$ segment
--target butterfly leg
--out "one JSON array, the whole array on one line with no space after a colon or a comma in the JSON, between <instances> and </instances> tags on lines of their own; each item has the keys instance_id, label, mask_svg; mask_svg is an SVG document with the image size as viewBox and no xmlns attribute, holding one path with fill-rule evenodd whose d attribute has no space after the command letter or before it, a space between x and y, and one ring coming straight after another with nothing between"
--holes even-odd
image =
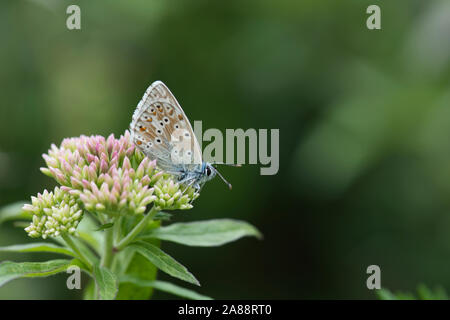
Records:
<instances>
[{"instance_id":1,"label":"butterfly leg","mask_svg":"<svg viewBox=\"0 0 450 320\"><path fill-rule=\"evenodd\" d=\"M198 183L197 182L194 186L196 189L197 193L200 193L202 188L203 188L203 187L205 183L202 183L201 185Z\"/></svg>"},{"instance_id":2,"label":"butterfly leg","mask_svg":"<svg viewBox=\"0 0 450 320\"><path fill-rule=\"evenodd\" d=\"M192 184L193 186L196 180L194 179L192 179L192 180L186 187L182 193L182 197L184 195L189 188L190 186L191 188Z\"/></svg>"},{"instance_id":3,"label":"butterfly leg","mask_svg":"<svg viewBox=\"0 0 450 320\"><path fill-rule=\"evenodd\" d=\"M200 193L200 192L204 185L204 183L200 185L197 181L196 183L193 184L193 187L197 190L194 192L199 193ZM191 205L194 199L190 199L192 200L189 202Z\"/></svg>"}]
</instances>

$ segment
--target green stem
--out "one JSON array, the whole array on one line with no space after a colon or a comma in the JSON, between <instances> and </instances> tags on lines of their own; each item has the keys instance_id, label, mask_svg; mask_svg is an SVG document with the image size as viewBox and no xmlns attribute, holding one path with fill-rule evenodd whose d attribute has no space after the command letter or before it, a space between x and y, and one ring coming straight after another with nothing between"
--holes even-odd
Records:
<instances>
[{"instance_id":1,"label":"green stem","mask_svg":"<svg viewBox=\"0 0 450 320\"><path fill-rule=\"evenodd\" d=\"M121 229L123 217L121 216L119 216L116 220L114 224L114 243L116 243L120 240L121 236Z\"/></svg>"},{"instance_id":2,"label":"green stem","mask_svg":"<svg viewBox=\"0 0 450 320\"><path fill-rule=\"evenodd\" d=\"M113 232L113 228L109 228L105 230L104 229L105 235L103 253L101 261L101 266L109 268L111 265L113 257L113 238L114 234Z\"/></svg>"},{"instance_id":3,"label":"green stem","mask_svg":"<svg viewBox=\"0 0 450 320\"><path fill-rule=\"evenodd\" d=\"M69 234L65 233L62 233L61 236L69 247L76 253L79 259L91 269L92 268L92 264L88 258L86 256L78 247Z\"/></svg>"},{"instance_id":4,"label":"green stem","mask_svg":"<svg viewBox=\"0 0 450 320\"><path fill-rule=\"evenodd\" d=\"M154 205L149 213L125 236L117 245L116 248L117 250L121 250L134 240L137 235L144 229L156 214L159 210L157 210Z\"/></svg>"}]
</instances>

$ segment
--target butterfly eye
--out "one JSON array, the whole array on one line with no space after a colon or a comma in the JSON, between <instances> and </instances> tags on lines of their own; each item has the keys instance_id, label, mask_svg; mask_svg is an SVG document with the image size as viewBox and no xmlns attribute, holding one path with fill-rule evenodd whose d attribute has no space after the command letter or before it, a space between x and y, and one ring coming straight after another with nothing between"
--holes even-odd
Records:
<instances>
[{"instance_id":1,"label":"butterfly eye","mask_svg":"<svg viewBox=\"0 0 450 320\"><path fill-rule=\"evenodd\" d=\"M212 172L210 168L208 167L206 167L205 172L208 177L210 176Z\"/></svg>"}]
</instances>

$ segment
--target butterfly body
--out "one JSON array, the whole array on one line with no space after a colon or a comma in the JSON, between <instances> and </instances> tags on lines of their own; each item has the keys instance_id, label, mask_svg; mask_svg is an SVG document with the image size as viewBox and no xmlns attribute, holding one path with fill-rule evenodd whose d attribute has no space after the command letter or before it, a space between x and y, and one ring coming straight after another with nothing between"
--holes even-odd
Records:
<instances>
[{"instance_id":1,"label":"butterfly body","mask_svg":"<svg viewBox=\"0 0 450 320\"><path fill-rule=\"evenodd\" d=\"M214 178L216 174L216 170L210 163L206 162L202 162L202 165L197 167L192 170L188 170L183 167L178 172L178 182L188 185L192 185L195 189L200 190L203 185L208 181Z\"/></svg>"},{"instance_id":2,"label":"butterfly body","mask_svg":"<svg viewBox=\"0 0 450 320\"><path fill-rule=\"evenodd\" d=\"M149 86L135 111L130 125L131 137L132 142L147 156L151 159L156 159L157 166L162 170L177 177L178 182L190 187L191 186L200 191L204 183L215 177L217 170L213 167L211 163L203 161L201 149L190 124L184 112L176 99L164 83L160 81L156 81Z\"/></svg>"}]
</instances>

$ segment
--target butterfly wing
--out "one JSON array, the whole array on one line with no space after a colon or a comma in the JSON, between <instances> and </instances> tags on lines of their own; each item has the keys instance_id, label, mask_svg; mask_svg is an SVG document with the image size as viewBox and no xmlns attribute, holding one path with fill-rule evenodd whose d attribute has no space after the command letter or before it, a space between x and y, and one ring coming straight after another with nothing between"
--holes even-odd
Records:
<instances>
[{"instance_id":1,"label":"butterfly wing","mask_svg":"<svg viewBox=\"0 0 450 320\"><path fill-rule=\"evenodd\" d=\"M170 172L176 172L183 168L190 170L202 164L202 156L201 149L188 119L174 96L163 82L157 80L149 86L134 112L130 128L132 142L145 154L150 158L157 160L157 165L163 170Z\"/></svg>"}]
</instances>

